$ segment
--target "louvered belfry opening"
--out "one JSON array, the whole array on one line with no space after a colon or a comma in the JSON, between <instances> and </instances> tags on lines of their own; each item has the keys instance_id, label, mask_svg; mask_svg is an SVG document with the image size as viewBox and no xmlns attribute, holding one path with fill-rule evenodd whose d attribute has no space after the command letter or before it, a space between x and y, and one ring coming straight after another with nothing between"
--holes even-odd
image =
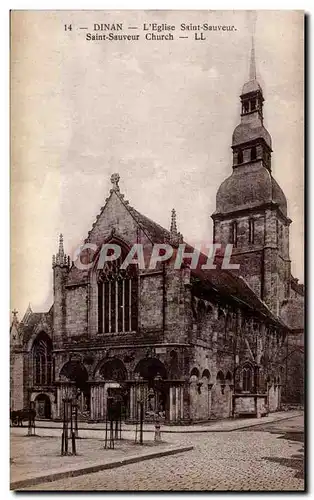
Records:
<instances>
[{"instance_id":1,"label":"louvered belfry opening","mask_svg":"<svg viewBox=\"0 0 314 500\"><path fill-rule=\"evenodd\" d=\"M121 256L114 261L105 263L104 268L98 272L98 333L119 333L136 331L138 326L138 270L135 264L128 265L126 269L121 269L121 265L125 259L128 252L127 248L121 246Z\"/></svg>"}]
</instances>

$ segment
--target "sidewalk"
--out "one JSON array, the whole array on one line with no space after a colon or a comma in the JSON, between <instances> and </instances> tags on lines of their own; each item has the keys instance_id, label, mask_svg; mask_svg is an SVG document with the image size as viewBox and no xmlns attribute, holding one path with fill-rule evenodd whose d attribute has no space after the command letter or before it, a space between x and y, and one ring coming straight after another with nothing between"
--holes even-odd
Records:
<instances>
[{"instance_id":1,"label":"sidewalk","mask_svg":"<svg viewBox=\"0 0 314 500\"><path fill-rule=\"evenodd\" d=\"M37 484L64 478L77 476L141 461L179 453L191 450L194 446L184 446L163 442L156 444L152 441L146 441L143 445L135 444L133 440L123 440L115 442L115 449L104 449L104 439L94 439L76 440L77 456L61 456L61 435L57 438L37 436L27 437L25 428L23 436L11 436L11 464L10 468L11 476L10 490L18 490L24 488L29 488Z\"/></svg>"},{"instance_id":2,"label":"sidewalk","mask_svg":"<svg viewBox=\"0 0 314 500\"><path fill-rule=\"evenodd\" d=\"M230 432L255 426L275 422L304 414L302 410L293 410L291 411L284 411L271 413L267 416L259 418L228 419L208 422L201 424L169 426L161 424L161 429L162 433L189 433L212 432ZM79 424L79 434L80 438L88 438L95 437L103 438L105 427L105 423L89 423L83 422ZM46 436L57 435L53 432L49 434L49 430L62 430L62 422L44 421L36 421L37 433ZM130 432L134 436L135 429L135 425L131 424L122 424L122 429L124 436L129 438ZM154 423L146 423L143 427L145 433L154 433ZM11 429L16 434L24 434L25 430L13 426Z\"/></svg>"}]
</instances>

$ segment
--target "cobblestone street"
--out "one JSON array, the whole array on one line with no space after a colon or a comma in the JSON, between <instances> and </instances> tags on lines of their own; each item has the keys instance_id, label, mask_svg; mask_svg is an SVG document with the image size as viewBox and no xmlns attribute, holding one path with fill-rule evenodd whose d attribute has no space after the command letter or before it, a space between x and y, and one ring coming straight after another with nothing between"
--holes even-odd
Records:
<instances>
[{"instance_id":1,"label":"cobblestone street","mask_svg":"<svg viewBox=\"0 0 314 500\"><path fill-rule=\"evenodd\" d=\"M165 438L168 442L182 444L192 444L194 449L183 454L155 459L110 470L37 485L29 490L102 490L111 491L132 490L136 491L147 490L169 491L200 490L269 490L273 491L284 490L304 490L303 469L303 416L259 426L240 431L203 433L169 434Z\"/></svg>"}]
</instances>

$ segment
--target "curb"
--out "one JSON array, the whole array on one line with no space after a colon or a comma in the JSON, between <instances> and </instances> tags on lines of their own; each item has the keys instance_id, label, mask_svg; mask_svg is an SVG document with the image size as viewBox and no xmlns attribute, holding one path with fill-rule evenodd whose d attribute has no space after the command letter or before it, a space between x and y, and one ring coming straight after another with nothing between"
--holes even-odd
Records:
<instances>
[{"instance_id":1,"label":"curb","mask_svg":"<svg viewBox=\"0 0 314 500\"><path fill-rule=\"evenodd\" d=\"M185 446L187 447L174 448L166 450L138 456L135 456L107 463L97 464L77 469L53 473L18 481L14 481L10 483L10 490L16 490L46 482L51 482L69 477L76 477L82 475L98 472L104 470L116 468L123 466L155 458L158 458L172 455L184 452L190 451L195 447L191 446Z\"/></svg>"},{"instance_id":2,"label":"curb","mask_svg":"<svg viewBox=\"0 0 314 500\"><path fill-rule=\"evenodd\" d=\"M252 427L256 427L260 426L269 425L285 420L287 420L295 418L301 415L295 415L293 416L288 416L279 418L270 422L260 422L253 424L249 426L245 426L234 430L241 430L246 429Z\"/></svg>"},{"instance_id":3,"label":"curb","mask_svg":"<svg viewBox=\"0 0 314 500\"><path fill-rule=\"evenodd\" d=\"M267 417L263 417L264 421L262 422L254 422L254 419L251 419L251 423L247 423L242 426L237 427L229 429L212 429L208 428L203 430L201 425L199 429L177 430L162 429L162 434L178 434L201 433L224 432L234 432L240 430L262 425L275 423L280 421L294 418L302 415L303 411L298 414L292 415L282 416L270 421L268 421ZM79 429L83 431L105 431L105 428L90 428L84 427ZM52 429L50 430L60 429L59 427L45 426L37 426L36 429ZM154 433L154 429L142 429L146 433ZM131 432L135 429L129 429L125 428L127 429L122 429L122 431ZM81 439L91 439L93 438L87 437L78 437ZM48 435L44 437L49 437Z\"/></svg>"}]
</instances>

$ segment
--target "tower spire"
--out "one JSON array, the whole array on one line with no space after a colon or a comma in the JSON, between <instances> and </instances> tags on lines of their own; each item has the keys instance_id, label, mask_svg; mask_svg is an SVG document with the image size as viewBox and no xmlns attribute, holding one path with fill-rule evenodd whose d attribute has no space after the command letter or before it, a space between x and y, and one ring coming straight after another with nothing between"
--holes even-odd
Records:
<instances>
[{"instance_id":1,"label":"tower spire","mask_svg":"<svg viewBox=\"0 0 314 500\"><path fill-rule=\"evenodd\" d=\"M251 56L250 63L249 80L251 81L256 80L256 70L255 51L255 45L254 34L252 34L251 39Z\"/></svg>"},{"instance_id":2,"label":"tower spire","mask_svg":"<svg viewBox=\"0 0 314 500\"><path fill-rule=\"evenodd\" d=\"M251 81L256 80L256 70L255 49L255 38L256 18L256 11L252 11L248 14L250 15L251 35L251 54L250 59L249 80Z\"/></svg>"}]
</instances>

